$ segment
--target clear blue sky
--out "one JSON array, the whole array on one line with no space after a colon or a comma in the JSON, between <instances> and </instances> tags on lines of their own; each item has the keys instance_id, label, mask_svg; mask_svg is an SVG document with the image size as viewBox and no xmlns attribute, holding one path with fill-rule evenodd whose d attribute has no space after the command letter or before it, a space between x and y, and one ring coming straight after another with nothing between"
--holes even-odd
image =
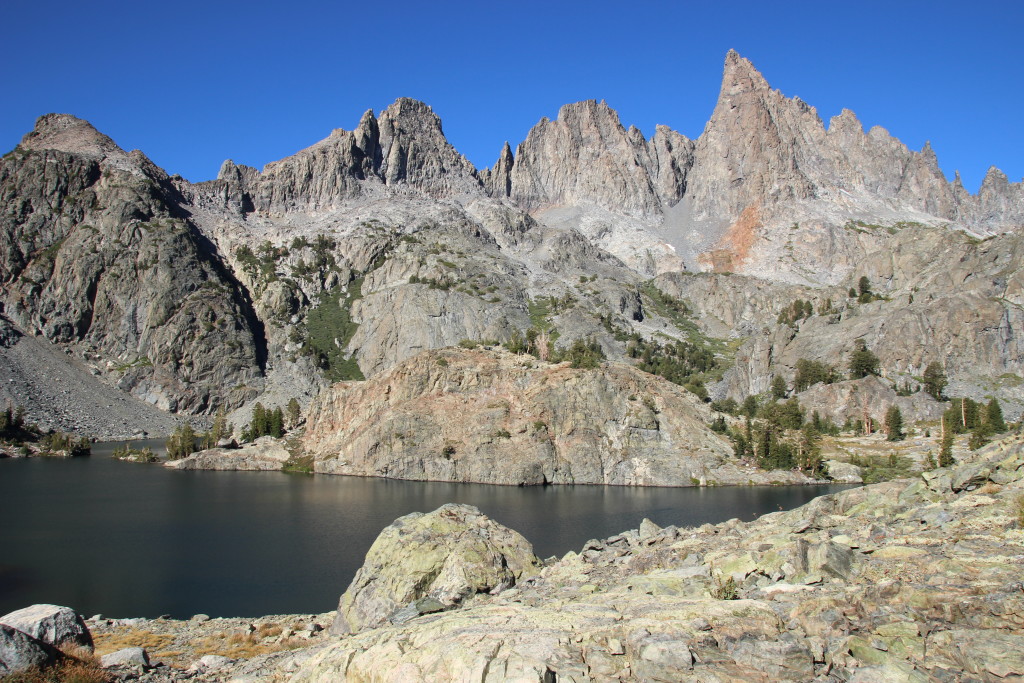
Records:
<instances>
[{"instance_id":1,"label":"clear blue sky","mask_svg":"<svg viewBox=\"0 0 1024 683\"><path fill-rule=\"evenodd\" d=\"M516 145L542 116L554 117L562 103L602 98L649 137L660 122L694 138L700 134L716 102L725 53L732 47L751 60L775 88L813 104L825 120L846 107L855 111L866 127L880 124L915 150L930 139L947 176L959 169L969 190L975 191L988 167L995 164L1017 182L1024 176L1024 2L979 0L971 2L893 0L842 4L798 1L772 2L533 1L383 2L184 0L172 2L4 0L0 5L0 25L4 25L0 149L10 150L44 112L66 112L87 119L126 149L139 148L167 170L195 181L213 178L224 158L259 167L325 137L334 128L352 129L365 109L380 110L402 95L424 100L441 116L448 139L479 168L492 165L505 139Z\"/></svg>"}]
</instances>

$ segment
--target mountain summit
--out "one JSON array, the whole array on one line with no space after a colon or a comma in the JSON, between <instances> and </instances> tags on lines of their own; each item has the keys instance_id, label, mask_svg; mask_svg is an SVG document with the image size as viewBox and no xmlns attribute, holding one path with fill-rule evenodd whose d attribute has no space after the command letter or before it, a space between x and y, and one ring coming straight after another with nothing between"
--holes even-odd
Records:
<instances>
[{"instance_id":1,"label":"mountain summit","mask_svg":"<svg viewBox=\"0 0 1024 683\"><path fill-rule=\"evenodd\" d=\"M542 337L546 356L599 354L662 373L707 398L740 400L767 390L776 377L794 384L799 364L812 360L841 374L855 339L875 348L885 391L917 381L929 363L941 363L958 395L997 395L1016 411L1024 401L1024 350L1013 331L1024 324L1020 232L1024 224L1024 186L992 168L976 196L943 177L931 146L913 152L878 126L866 132L852 112L845 110L825 125L811 105L773 89L749 61L730 51L715 112L696 141L660 125L648 139L601 100L566 104L555 120L541 119L518 145L505 143L493 167L479 171L450 145L436 114L424 103L404 98L261 170L225 161L216 180L193 184L166 174L138 151L127 153L85 121L63 114L47 114L0 165L0 333L11 346L0 355L25 378L29 337L35 353L56 351L101 385L167 411L207 415L223 407L244 423L254 405L307 404L331 381L373 378L430 349L486 341L536 350ZM84 431L36 387L54 381L45 373L8 386L10 401L25 404L38 421Z\"/></svg>"}]
</instances>

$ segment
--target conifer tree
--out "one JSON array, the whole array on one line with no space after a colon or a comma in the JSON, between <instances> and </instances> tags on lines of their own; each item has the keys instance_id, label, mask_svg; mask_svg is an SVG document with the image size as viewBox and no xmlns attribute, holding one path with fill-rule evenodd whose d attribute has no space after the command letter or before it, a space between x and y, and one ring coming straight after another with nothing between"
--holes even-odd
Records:
<instances>
[{"instance_id":1,"label":"conifer tree","mask_svg":"<svg viewBox=\"0 0 1024 683\"><path fill-rule=\"evenodd\" d=\"M993 397L986 406L986 412L985 423L990 432L994 434L1002 433L1008 430L1004 420L1000 404L997 399Z\"/></svg>"},{"instance_id":2,"label":"conifer tree","mask_svg":"<svg viewBox=\"0 0 1024 683\"><path fill-rule=\"evenodd\" d=\"M944 419L942 437L938 463L939 467L949 467L953 465L954 461L952 452L953 444L953 432Z\"/></svg>"},{"instance_id":3,"label":"conifer tree","mask_svg":"<svg viewBox=\"0 0 1024 683\"><path fill-rule=\"evenodd\" d=\"M293 428L297 426L301 418L301 407L297 399L293 396L290 400L287 406L287 423L289 428Z\"/></svg>"},{"instance_id":4,"label":"conifer tree","mask_svg":"<svg viewBox=\"0 0 1024 683\"><path fill-rule=\"evenodd\" d=\"M869 375L873 375L877 376L879 373L879 358L867 348L863 339L858 339L854 350L851 354L849 364L849 375L850 379L860 379Z\"/></svg>"},{"instance_id":5,"label":"conifer tree","mask_svg":"<svg viewBox=\"0 0 1024 683\"><path fill-rule=\"evenodd\" d=\"M196 436L193 428L190 423L186 422L179 426L166 442L166 447L167 455L170 460L176 460L186 457L196 451L195 442Z\"/></svg>"},{"instance_id":6,"label":"conifer tree","mask_svg":"<svg viewBox=\"0 0 1024 683\"><path fill-rule=\"evenodd\" d=\"M784 398L786 396L787 390L786 382L781 375L776 374L773 379L771 389L773 398L778 399Z\"/></svg>"},{"instance_id":7,"label":"conifer tree","mask_svg":"<svg viewBox=\"0 0 1024 683\"><path fill-rule=\"evenodd\" d=\"M903 421L901 412L896 404L892 404L886 414L884 426L888 441L900 441L905 438L905 434L903 430Z\"/></svg>"},{"instance_id":8,"label":"conifer tree","mask_svg":"<svg viewBox=\"0 0 1024 683\"><path fill-rule=\"evenodd\" d=\"M948 383L942 364L932 361L926 368L923 375L923 380L925 391L937 400L943 400L943 392Z\"/></svg>"}]
</instances>

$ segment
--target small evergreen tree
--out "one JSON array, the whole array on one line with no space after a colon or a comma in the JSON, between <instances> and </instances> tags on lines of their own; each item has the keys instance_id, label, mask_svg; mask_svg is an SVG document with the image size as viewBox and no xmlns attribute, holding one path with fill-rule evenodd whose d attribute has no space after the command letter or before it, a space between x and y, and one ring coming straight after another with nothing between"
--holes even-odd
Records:
<instances>
[{"instance_id":1,"label":"small evergreen tree","mask_svg":"<svg viewBox=\"0 0 1024 683\"><path fill-rule=\"evenodd\" d=\"M851 354L849 364L849 375L850 379L860 379L869 375L879 375L879 358L867 348L864 340L860 339L856 343L855 349Z\"/></svg>"},{"instance_id":2,"label":"small evergreen tree","mask_svg":"<svg viewBox=\"0 0 1024 683\"><path fill-rule=\"evenodd\" d=\"M923 381L926 392L939 401L943 400L943 392L948 383L943 367L940 363L932 361L926 368L923 375Z\"/></svg>"},{"instance_id":3,"label":"small evergreen tree","mask_svg":"<svg viewBox=\"0 0 1024 683\"><path fill-rule=\"evenodd\" d=\"M886 414L884 427L888 441L900 441L905 438L905 434L903 430L903 421L901 412L896 404L892 404Z\"/></svg>"},{"instance_id":4,"label":"small evergreen tree","mask_svg":"<svg viewBox=\"0 0 1024 683\"><path fill-rule=\"evenodd\" d=\"M802 428L798 445L798 451L797 464L800 469L812 475L820 474L823 468L823 463L820 451L820 432L809 422Z\"/></svg>"},{"instance_id":5,"label":"small evergreen tree","mask_svg":"<svg viewBox=\"0 0 1024 683\"><path fill-rule=\"evenodd\" d=\"M867 294L871 294L871 288L869 278L866 276L861 276L858 283L858 290L860 295Z\"/></svg>"},{"instance_id":6,"label":"small evergreen tree","mask_svg":"<svg viewBox=\"0 0 1024 683\"><path fill-rule=\"evenodd\" d=\"M785 381L781 375L776 374L773 379L771 389L773 398L778 399L784 398L786 395L788 390Z\"/></svg>"},{"instance_id":7,"label":"small evergreen tree","mask_svg":"<svg viewBox=\"0 0 1024 683\"><path fill-rule=\"evenodd\" d=\"M750 418L756 417L758 410L758 405L756 396L752 395L748 395L744 400L742 407L743 414Z\"/></svg>"},{"instance_id":8,"label":"small evergreen tree","mask_svg":"<svg viewBox=\"0 0 1024 683\"><path fill-rule=\"evenodd\" d=\"M943 433L940 450L938 463L939 467L951 467L954 463L953 455L952 451L953 447L953 431L947 427Z\"/></svg>"},{"instance_id":9,"label":"small evergreen tree","mask_svg":"<svg viewBox=\"0 0 1024 683\"><path fill-rule=\"evenodd\" d=\"M570 367L577 369L586 369L597 368L601 361L605 359L605 355L599 343L593 340L589 340L577 339L565 353L564 358L570 361Z\"/></svg>"},{"instance_id":10,"label":"small evergreen tree","mask_svg":"<svg viewBox=\"0 0 1024 683\"><path fill-rule=\"evenodd\" d=\"M270 414L267 427L267 434L276 438L282 438L284 431L284 415L281 408L277 406Z\"/></svg>"},{"instance_id":11,"label":"small evergreen tree","mask_svg":"<svg viewBox=\"0 0 1024 683\"><path fill-rule=\"evenodd\" d=\"M805 359L799 359L796 364L796 374L794 380L794 391L800 392L818 383L824 383L829 384L836 381L836 374L835 370L832 366L822 362Z\"/></svg>"},{"instance_id":12,"label":"small evergreen tree","mask_svg":"<svg viewBox=\"0 0 1024 683\"><path fill-rule=\"evenodd\" d=\"M1004 420L1000 404L996 398L991 398L986 407L986 411L985 422L988 429L994 434L998 434L1007 431L1007 426Z\"/></svg>"},{"instance_id":13,"label":"small evergreen tree","mask_svg":"<svg viewBox=\"0 0 1024 683\"><path fill-rule=\"evenodd\" d=\"M204 449L214 448L222 440L231 437L231 432L233 431L227 421L225 408L221 406L215 415L214 421L209 431L204 434L202 438L202 444Z\"/></svg>"},{"instance_id":14,"label":"small evergreen tree","mask_svg":"<svg viewBox=\"0 0 1024 683\"><path fill-rule=\"evenodd\" d=\"M166 442L166 449L167 455L170 460L176 460L186 457L196 451L196 435L194 430L190 423L184 421L172 434Z\"/></svg>"},{"instance_id":15,"label":"small evergreen tree","mask_svg":"<svg viewBox=\"0 0 1024 683\"><path fill-rule=\"evenodd\" d=\"M296 397L292 397L287 406L287 423L289 428L293 428L297 426L301 418L301 407Z\"/></svg>"},{"instance_id":16,"label":"small evergreen tree","mask_svg":"<svg viewBox=\"0 0 1024 683\"><path fill-rule=\"evenodd\" d=\"M972 450L977 450L987 444L989 440L990 433L986 425L978 425L972 432L967 446Z\"/></svg>"}]
</instances>

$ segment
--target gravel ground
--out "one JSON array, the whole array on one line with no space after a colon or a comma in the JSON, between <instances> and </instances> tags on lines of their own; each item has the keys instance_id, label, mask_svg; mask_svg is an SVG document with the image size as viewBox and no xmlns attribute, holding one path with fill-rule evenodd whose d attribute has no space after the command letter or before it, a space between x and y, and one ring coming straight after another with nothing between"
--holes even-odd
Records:
<instances>
[{"instance_id":1,"label":"gravel ground","mask_svg":"<svg viewBox=\"0 0 1024 683\"><path fill-rule=\"evenodd\" d=\"M0 345L0 407L24 405L27 422L35 422L42 428L71 432L100 440L113 440L169 435L178 423L174 417L129 395L93 376L83 364L47 343L27 335L11 334L9 328L5 340L9 345Z\"/></svg>"},{"instance_id":2,"label":"gravel ground","mask_svg":"<svg viewBox=\"0 0 1024 683\"><path fill-rule=\"evenodd\" d=\"M254 618L210 618L199 614L188 620L156 619L109 619L98 615L86 621L93 637L98 657L129 647L141 647L146 650L153 668L145 670L135 667L119 667L109 671L117 681L145 681L153 683L188 680L203 681L244 680L266 680L271 677L279 659L298 656L301 660L312 655L311 647L327 642L327 632L335 616L335 611L321 614L279 615Z\"/></svg>"}]
</instances>

